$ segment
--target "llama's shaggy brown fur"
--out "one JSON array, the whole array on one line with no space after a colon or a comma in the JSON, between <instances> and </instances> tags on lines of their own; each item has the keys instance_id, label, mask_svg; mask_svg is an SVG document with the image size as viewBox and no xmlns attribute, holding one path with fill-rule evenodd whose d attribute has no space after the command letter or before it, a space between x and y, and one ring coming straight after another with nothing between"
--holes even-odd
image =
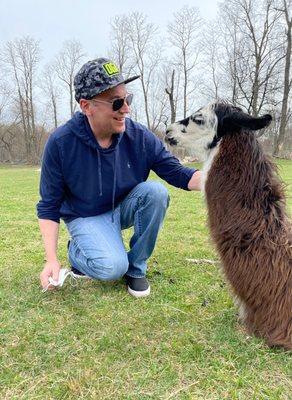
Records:
<instances>
[{"instance_id":1,"label":"llama's shaggy brown fur","mask_svg":"<svg viewBox=\"0 0 292 400\"><path fill-rule=\"evenodd\" d=\"M230 283L235 294L244 307L244 320L249 331L264 338L270 346L282 346L287 349L292 349L292 233L291 224L285 212L285 200L283 187L276 174L274 165L263 152L253 132L243 131L239 134L227 135L222 138L218 153L215 157L208 174L205 188L211 234L221 258L225 275Z\"/></svg>"},{"instance_id":2,"label":"llama's shaggy brown fur","mask_svg":"<svg viewBox=\"0 0 292 400\"><path fill-rule=\"evenodd\" d=\"M253 131L266 127L271 121L271 115L256 118L244 113L241 109L224 102L218 102L199 109L189 117L169 126L166 133L166 139L170 145L177 145L197 151L205 143L210 150L202 175L208 209L208 215L211 234L221 258L224 273L239 303L243 318L249 331L265 339L270 346L282 346L287 349L292 350L292 233L291 222L285 212L285 199L283 186L277 176L274 164L263 152Z\"/></svg>"}]
</instances>

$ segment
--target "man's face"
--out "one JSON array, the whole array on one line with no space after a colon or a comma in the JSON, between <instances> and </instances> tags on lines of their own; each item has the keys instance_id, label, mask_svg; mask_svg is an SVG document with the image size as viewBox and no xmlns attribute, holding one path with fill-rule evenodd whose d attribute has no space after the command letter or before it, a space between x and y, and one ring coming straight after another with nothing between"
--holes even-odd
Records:
<instances>
[{"instance_id":1,"label":"man's face","mask_svg":"<svg viewBox=\"0 0 292 400\"><path fill-rule=\"evenodd\" d=\"M114 133L121 133L125 131L125 119L126 115L130 112L130 108L125 101L123 105L118 111L113 111L112 101L119 98L124 98L127 94L126 88L125 84L121 84L100 94L96 96L90 100L86 100L86 106L85 111L82 107L82 103L80 101L80 105L94 127L104 135L110 135Z\"/></svg>"}]
</instances>

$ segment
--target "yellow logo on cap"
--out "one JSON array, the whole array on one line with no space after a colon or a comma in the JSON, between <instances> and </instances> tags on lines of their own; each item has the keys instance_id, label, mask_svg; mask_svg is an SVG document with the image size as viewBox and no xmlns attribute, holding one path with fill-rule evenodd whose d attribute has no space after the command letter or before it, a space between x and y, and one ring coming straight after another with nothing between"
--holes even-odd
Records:
<instances>
[{"instance_id":1,"label":"yellow logo on cap","mask_svg":"<svg viewBox=\"0 0 292 400\"><path fill-rule=\"evenodd\" d=\"M120 72L118 67L113 63L112 62L108 62L108 63L103 64L103 67L108 75L111 76L116 74L120 74L118 73Z\"/></svg>"}]
</instances>

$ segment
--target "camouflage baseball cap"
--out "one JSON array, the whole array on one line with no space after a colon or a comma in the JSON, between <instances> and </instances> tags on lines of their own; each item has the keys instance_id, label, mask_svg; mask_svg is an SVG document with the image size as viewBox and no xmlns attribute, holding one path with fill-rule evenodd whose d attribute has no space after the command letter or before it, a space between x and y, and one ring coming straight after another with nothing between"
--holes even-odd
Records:
<instances>
[{"instance_id":1,"label":"camouflage baseball cap","mask_svg":"<svg viewBox=\"0 0 292 400\"><path fill-rule=\"evenodd\" d=\"M116 64L112 61L108 59L104 58L99 58L88 62L84 64L76 75L74 79L75 98L78 103L81 98L90 99L99 94L109 89L119 85L123 83L126 84L140 77L141 76L136 76L126 79L125 80Z\"/></svg>"}]
</instances>

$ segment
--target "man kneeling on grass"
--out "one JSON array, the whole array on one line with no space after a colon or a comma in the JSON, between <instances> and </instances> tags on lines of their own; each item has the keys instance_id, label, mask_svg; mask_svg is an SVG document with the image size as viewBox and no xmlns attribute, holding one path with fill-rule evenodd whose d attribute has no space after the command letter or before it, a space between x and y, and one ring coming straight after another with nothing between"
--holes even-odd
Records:
<instances>
[{"instance_id":1,"label":"man kneeling on grass","mask_svg":"<svg viewBox=\"0 0 292 400\"><path fill-rule=\"evenodd\" d=\"M147 262L153 251L159 230L165 216L169 200L167 189L160 182L146 181L151 170L170 184L186 190L200 190L200 172L181 165L177 159L165 149L161 141L151 132L141 125L126 117L130 110L133 95L127 92L126 84L140 77L138 75L125 80L116 65L109 60L101 58L85 63L77 74L74 81L75 97L80 106L82 112L78 112L64 125L58 128L50 137L46 145L43 157L40 185L41 199L37 205L38 217L46 254L46 263L40 277L44 289L53 288L55 283L60 282L62 271L57 256L58 235L60 218L64 220L71 238L68 244L68 255L74 277L85 276L100 280L114 280L125 277L129 293L136 297L147 296L150 292L150 287L146 278ZM134 226L134 233L130 241L130 250L126 253L121 234L121 230Z\"/></svg>"}]
</instances>

